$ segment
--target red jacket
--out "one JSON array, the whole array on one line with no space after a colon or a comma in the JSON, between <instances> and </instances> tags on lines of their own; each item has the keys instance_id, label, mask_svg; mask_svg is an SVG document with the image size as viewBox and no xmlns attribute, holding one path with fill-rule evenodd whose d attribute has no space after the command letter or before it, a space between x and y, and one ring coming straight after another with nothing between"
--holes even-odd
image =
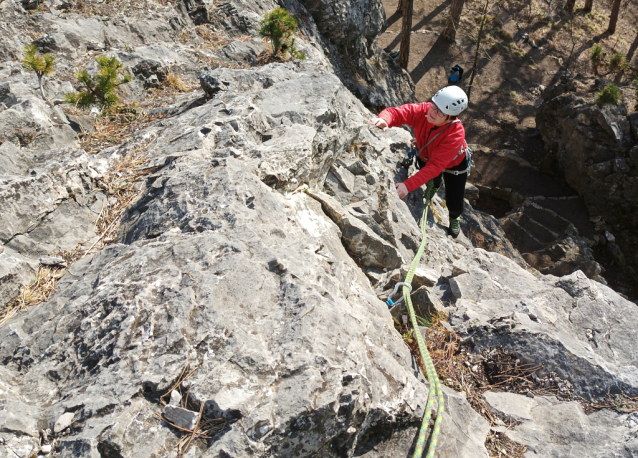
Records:
<instances>
[{"instance_id":1,"label":"red jacket","mask_svg":"<svg viewBox=\"0 0 638 458\"><path fill-rule=\"evenodd\" d=\"M405 124L413 127L421 159L427 161L425 166L420 169L417 173L404 182L409 192L413 191L437 176L445 169L453 167L461 163L466 156L462 154L455 159L465 141L465 133L464 128L460 122L452 124L431 143L427 148L423 148L435 135L445 129L446 124L433 130L434 125L428 122L427 117L432 102L425 102L417 104L408 104L397 107L386 108L378 116L385 120L389 127L397 127Z\"/></svg>"}]
</instances>

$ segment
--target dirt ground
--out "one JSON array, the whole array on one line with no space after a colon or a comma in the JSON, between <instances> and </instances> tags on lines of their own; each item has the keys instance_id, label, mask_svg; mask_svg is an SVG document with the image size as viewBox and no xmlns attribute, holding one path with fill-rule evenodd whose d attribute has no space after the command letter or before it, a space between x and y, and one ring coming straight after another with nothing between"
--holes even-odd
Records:
<instances>
[{"instance_id":1,"label":"dirt ground","mask_svg":"<svg viewBox=\"0 0 638 458\"><path fill-rule=\"evenodd\" d=\"M606 34L611 1L594 2L592 13L583 12L584 0L578 0L572 17L563 11L564 2L556 0L506 0L499 2L490 0L477 71L471 91L469 109L460 116L466 129L467 142L486 146L494 151L512 150L532 167L522 167L518 162L493 154L477 153L476 166L469 178L470 182L487 186L510 187L526 196L573 196L577 193L558 178L544 174L535 169L546 156L546 151L535 121L536 110L541 105L541 90L558 82L566 67L573 74L595 77L590 60L590 50L594 43L600 43L608 56L617 51L624 53L634 68L638 67L638 1L623 0L615 35ZM465 71L460 87L467 88L474 59L480 18L485 4L484 0L466 0L455 44L444 40L440 35L444 28L451 0L415 0L408 71L416 85L417 100L428 101L438 89L446 85L449 69L458 63ZM402 16L396 12L398 0L384 0L388 27L378 40L379 45L388 51L399 50ZM582 199L574 199L556 211L574 223L581 235L590 236L595 232ZM635 299L633 280L616 271L608 256L601 255L599 261L608 272L612 286ZM476 208L499 217L509 210L507 202L480 198ZM630 111L637 102L629 74L615 77Z\"/></svg>"}]
</instances>

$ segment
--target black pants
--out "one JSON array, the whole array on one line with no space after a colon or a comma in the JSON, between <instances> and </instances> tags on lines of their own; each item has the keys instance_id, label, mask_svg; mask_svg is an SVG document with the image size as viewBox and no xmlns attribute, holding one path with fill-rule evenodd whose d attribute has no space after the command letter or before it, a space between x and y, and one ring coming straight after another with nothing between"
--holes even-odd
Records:
<instances>
[{"instance_id":1,"label":"black pants","mask_svg":"<svg viewBox=\"0 0 638 458\"><path fill-rule=\"evenodd\" d=\"M450 219L457 218L462 214L463 210L465 186L468 174L464 173L457 175L443 172L437 177L433 179L434 181L435 188L440 188L443 180L445 182L446 198L446 203L449 213ZM449 169L455 171L463 171L468 168L467 159L464 159L460 164Z\"/></svg>"}]
</instances>

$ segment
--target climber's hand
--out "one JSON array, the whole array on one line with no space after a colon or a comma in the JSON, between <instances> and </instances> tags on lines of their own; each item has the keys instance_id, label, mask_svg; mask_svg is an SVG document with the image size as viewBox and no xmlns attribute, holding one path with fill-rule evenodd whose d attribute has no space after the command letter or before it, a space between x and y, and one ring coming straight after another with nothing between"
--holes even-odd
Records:
<instances>
[{"instance_id":1,"label":"climber's hand","mask_svg":"<svg viewBox=\"0 0 638 458\"><path fill-rule=\"evenodd\" d=\"M397 191L398 195L400 199L404 199L408 194L408 190L405 184L403 183L395 183L395 187Z\"/></svg>"},{"instance_id":2,"label":"climber's hand","mask_svg":"<svg viewBox=\"0 0 638 458\"><path fill-rule=\"evenodd\" d=\"M384 119L376 117L378 118L374 118L370 119L370 123L382 129L383 132L387 131L388 127L387 123Z\"/></svg>"}]
</instances>

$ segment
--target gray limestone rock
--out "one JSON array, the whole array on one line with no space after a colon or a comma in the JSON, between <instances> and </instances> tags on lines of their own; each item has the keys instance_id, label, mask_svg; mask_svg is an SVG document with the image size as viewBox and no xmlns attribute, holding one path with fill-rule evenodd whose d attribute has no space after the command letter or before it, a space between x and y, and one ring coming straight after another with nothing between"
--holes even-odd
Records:
<instances>
[{"instance_id":1,"label":"gray limestone rock","mask_svg":"<svg viewBox=\"0 0 638 458\"><path fill-rule=\"evenodd\" d=\"M235 40L218 51L217 55L227 60L234 62L244 62L248 64L252 64L256 63L260 55L268 49L262 39L253 39L248 41Z\"/></svg>"},{"instance_id":2,"label":"gray limestone rock","mask_svg":"<svg viewBox=\"0 0 638 458\"><path fill-rule=\"evenodd\" d=\"M96 221L105 203L105 195L96 186L95 179L99 177L100 159L89 157L82 150L74 152L55 150L33 156L30 161L31 171L29 175L0 175L0 293L0 304L4 305L16 296L21 286L30 283L35 277L40 259L61 251L71 250L79 244L93 243L96 233Z\"/></svg>"},{"instance_id":3,"label":"gray limestone rock","mask_svg":"<svg viewBox=\"0 0 638 458\"><path fill-rule=\"evenodd\" d=\"M14 250L4 245L0 245L0 306L5 304L18 295L21 286L28 284L34 279L38 269L38 263L35 259L25 256Z\"/></svg>"},{"instance_id":4,"label":"gray limestone rock","mask_svg":"<svg viewBox=\"0 0 638 458\"><path fill-rule=\"evenodd\" d=\"M575 401L562 402L553 397L537 396L533 398L511 393L488 392L484 395L489 408L504 417L521 422L506 432L507 437L516 442L528 446L524 457L560 457L587 458L610 457L634 457L638 452L638 413L621 414L605 409L585 416L581 404Z\"/></svg>"},{"instance_id":5,"label":"gray limestone rock","mask_svg":"<svg viewBox=\"0 0 638 458\"><path fill-rule=\"evenodd\" d=\"M630 125L632 135L633 135L634 139L638 141L638 112L633 112L635 113L630 113L627 117L628 120Z\"/></svg>"},{"instance_id":6,"label":"gray limestone rock","mask_svg":"<svg viewBox=\"0 0 638 458\"><path fill-rule=\"evenodd\" d=\"M0 169L3 175L20 175L25 174L32 163L31 158L31 154L23 150L10 141L4 141L0 146Z\"/></svg>"},{"instance_id":7,"label":"gray limestone rock","mask_svg":"<svg viewBox=\"0 0 638 458\"><path fill-rule=\"evenodd\" d=\"M572 92L547 98L539 108L535 121L547 146L553 144L557 147L556 160L568 184L582 196L590 209L590 214L621 219L634 206L634 200L632 172L626 160L630 155L630 150L636 143L635 131L636 117L632 115L627 116L627 109L623 104L600 107L594 102L594 93L582 94L585 98L577 97ZM623 193L616 190L626 188L629 193ZM610 178L611 168L615 168L615 173ZM561 91L563 87L559 86L555 90ZM616 160L616 164L609 162Z\"/></svg>"},{"instance_id":8,"label":"gray limestone rock","mask_svg":"<svg viewBox=\"0 0 638 458\"><path fill-rule=\"evenodd\" d=\"M199 413L173 405L167 405L164 410L164 417L173 424L179 427L190 431L194 430L198 422L199 417Z\"/></svg>"},{"instance_id":9,"label":"gray limestone rock","mask_svg":"<svg viewBox=\"0 0 638 458\"><path fill-rule=\"evenodd\" d=\"M0 401L11 408L0 411L0 452L28 456L39 451L38 428L56 430L55 456L173 456L181 434L156 418L187 365L193 371L178 389L187 390L190 422L203 406L202 420L227 421L225 428L209 441L195 441L187 453L190 457L299 456L403 457L409 454L426 408L428 386L368 279L387 287L393 272L411 260L422 241L418 223L424 209L421 189L400 202L392 184L405 179L395 166L411 135L397 127L384 133L367 125L372 115L355 95L369 105L397 105L414 97L408 77L373 41L384 25L381 1L286 1L286 7L303 18L298 43L309 59L252 68L200 70L218 57L243 65L254 60L264 43L238 40L216 52L181 42L195 22L227 31L232 38L255 34L259 21L276 3L245 0L229 3L187 1L183 7L144 11L144 17L102 18L55 12L38 13L38 25L47 35L41 46L56 46L60 73L73 73L85 53L109 51L141 79L122 90L130 99L145 97L144 82L158 83L167 70L199 79L208 101L200 93L183 95L151 113L166 116L135 133L124 143L90 157L74 149L76 138L65 115L39 100L35 79L10 62L0 70L0 100L7 108L0 112L0 130L7 140L0 147L0 164L8 165L0 180L0 291L3 300L32 278L40 258L95 240L95 221L105 201L98 180L114 160L137 150L148 163L140 197L125 211L116 244L71 264L48 301L15 316L0 328ZM437 309L457 295L454 323L480 345L519 336L523 351L548 361L557 347L567 355L555 360L586 394L617 388L632 393L635 379L629 328L617 315L633 316L622 300L579 275L543 281L477 246L495 250L521 261L495 222L468 207L462 227L469 236L456 241L446 236L447 213L437 196L428 217L426 249L416 281L415 300ZM486 457L485 440L490 427L461 394L444 389L446 405L437 457ZM592 350L580 338L587 316L602 316L600 326L585 334L601 345ZM44 88L50 99L60 98L71 83L51 80ZM17 55L23 46L19 39L0 42L0 55ZM20 36L21 12L2 24L8 32ZM628 137L624 126L608 118L611 133ZM579 374L584 366L593 375L588 386ZM333 177L338 192L328 195Z\"/></svg>"},{"instance_id":10,"label":"gray limestone rock","mask_svg":"<svg viewBox=\"0 0 638 458\"><path fill-rule=\"evenodd\" d=\"M51 425L64 413L74 413L72 428L56 441L59 457L110 453L134 456L165 456L175 449L179 436L155 417L161 410L160 398L171 390L187 364L195 370L188 379L189 405L203 406L203 420L219 418L229 421L226 429L211 442L191 448L193 456L405 456L411 447L427 402L427 389L385 306L374 293L361 267L401 267L406 246L389 243L343 206L320 191L330 168L358 137L374 146L366 154L367 165L379 175L377 211L394 240L416 238L419 231L407 205L380 188L390 185L387 166L393 156L389 145L398 134L375 138L365 126L369 114L332 74L311 71L310 63L287 63L240 71L221 70L212 73L229 87L202 106L190 109L148 127L109 154L126 154L143 136L154 135L157 147L147 150L149 172L141 197L126 211L116 244L71 265L50 300L14 318L0 329L0 360L11 373L20 373L20 386L29 391L31 404L44 406L36 418ZM460 395L449 392L440 456L487 456L484 446L487 424ZM439 226L433 226L431 244L443 241L441 251L455 258L468 249L447 239ZM44 179L43 184L55 188L57 181ZM31 221L13 222L29 229Z\"/></svg>"},{"instance_id":11,"label":"gray limestone rock","mask_svg":"<svg viewBox=\"0 0 638 458\"><path fill-rule=\"evenodd\" d=\"M60 416L56 421L53 427L53 431L55 434L59 434L69 427L72 423L75 416L74 412L66 412Z\"/></svg>"},{"instance_id":12,"label":"gray limestone rock","mask_svg":"<svg viewBox=\"0 0 638 458\"><path fill-rule=\"evenodd\" d=\"M553 371L573 384L577 394L590 398L616 392L622 392L634 397L638 392L638 361L634 358L633 343L638 336L632 324L638 313L635 304L624 299L606 286L589 279L580 271L561 278L547 276L539 279L510 260L497 254L476 250L455 263L457 274L450 281L450 286L457 301L450 317L450 322L460 335L471 338L478 349L488 347L502 347L514 352L523 360L543 366L543 371Z\"/></svg>"}]
</instances>

